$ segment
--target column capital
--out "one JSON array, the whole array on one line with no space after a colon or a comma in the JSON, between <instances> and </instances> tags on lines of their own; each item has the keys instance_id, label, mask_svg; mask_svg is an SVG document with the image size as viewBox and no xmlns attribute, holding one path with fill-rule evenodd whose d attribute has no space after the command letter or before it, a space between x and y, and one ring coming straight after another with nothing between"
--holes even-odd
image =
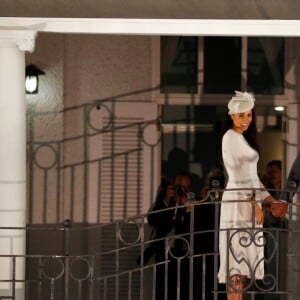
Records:
<instances>
[{"instance_id":1,"label":"column capital","mask_svg":"<svg viewBox=\"0 0 300 300\"><path fill-rule=\"evenodd\" d=\"M0 48L3 47L16 47L20 49L22 51L26 51L33 52L35 47L35 40L38 32L35 30L30 30L8 29L0 29Z\"/></svg>"}]
</instances>

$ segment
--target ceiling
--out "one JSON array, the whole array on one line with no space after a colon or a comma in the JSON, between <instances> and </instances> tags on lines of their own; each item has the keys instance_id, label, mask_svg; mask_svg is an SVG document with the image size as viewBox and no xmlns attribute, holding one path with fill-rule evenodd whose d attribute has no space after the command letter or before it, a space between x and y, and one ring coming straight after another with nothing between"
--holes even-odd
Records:
<instances>
[{"instance_id":1,"label":"ceiling","mask_svg":"<svg viewBox=\"0 0 300 300\"><path fill-rule=\"evenodd\" d=\"M56 18L121 18L164 19L265 19L300 20L300 0L158 0L57 0L53 1L45 0L0 0L0 17L33 17Z\"/></svg>"}]
</instances>

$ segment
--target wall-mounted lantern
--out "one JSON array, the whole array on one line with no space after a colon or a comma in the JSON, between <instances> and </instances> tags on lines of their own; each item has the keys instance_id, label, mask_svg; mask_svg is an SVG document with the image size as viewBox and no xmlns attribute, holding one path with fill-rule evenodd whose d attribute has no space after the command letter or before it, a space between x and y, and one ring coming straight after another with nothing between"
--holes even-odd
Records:
<instances>
[{"instance_id":1,"label":"wall-mounted lantern","mask_svg":"<svg viewBox=\"0 0 300 300\"><path fill-rule=\"evenodd\" d=\"M26 94L37 94L38 92L39 76L41 75L45 75L45 73L33 64L28 64L30 65L26 66L25 75L26 75L25 80L25 88Z\"/></svg>"}]
</instances>

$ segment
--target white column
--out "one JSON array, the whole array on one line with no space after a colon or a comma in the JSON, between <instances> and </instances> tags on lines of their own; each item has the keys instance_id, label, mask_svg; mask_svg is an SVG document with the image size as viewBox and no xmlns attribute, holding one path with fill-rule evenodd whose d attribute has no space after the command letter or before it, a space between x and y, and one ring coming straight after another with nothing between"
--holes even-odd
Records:
<instances>
[{"instance_id":1,"label":"white column","mask_svg":"<svg viewBox=\"0 0 300 300\"><path fill-rule=\"evenodd\" d=\"M7 30L0 32L0 145L0 251L0 255L4 255L7 257L0 257L0 280L23 280L25 277L25 260L23 256L25 253L25 245L26 233L24 229L9 229L9 227L24 227L26 224L26 128L25 83L25 56L24 51L33 51L36 32L33 31ZM0 282L0 296L15 296L18 300L24 299L24 284L20 283L15 285L11 282Z\"/></svg>"}]
</instances>

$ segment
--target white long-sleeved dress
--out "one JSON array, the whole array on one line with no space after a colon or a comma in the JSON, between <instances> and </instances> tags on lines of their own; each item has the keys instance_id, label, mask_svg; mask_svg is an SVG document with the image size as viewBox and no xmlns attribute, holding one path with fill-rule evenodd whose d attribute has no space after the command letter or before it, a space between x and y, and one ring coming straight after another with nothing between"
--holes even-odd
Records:
<instances>
[{"instance_id":1,"label":"white long-sleeved dress","mask_svg":"<svg viewBox=\"0 0 300 300\"><path fill-rule=\"evenodd\" d=\"M262 225L257 225L255 221L254 203L246 199L252 196L252 189L260 189L264 188L257 174L257 164L259 157L258 153L249 145L243 135L229 129L224 135L222 141L222 153L224 165L227 171L228 179L226 190L223 194L222 199L220 221L219 247L220 257L220 266L218 274L218 279L220 283L225 283L230 276L239 275L244 275L250 278L263 279L264 273L264 245L263 232L261 231ZM260 206L261 204L259 201L264 199L270 194L265 190L257 190L255 193L255 199Z\"/></svg>"}]
</instances>

